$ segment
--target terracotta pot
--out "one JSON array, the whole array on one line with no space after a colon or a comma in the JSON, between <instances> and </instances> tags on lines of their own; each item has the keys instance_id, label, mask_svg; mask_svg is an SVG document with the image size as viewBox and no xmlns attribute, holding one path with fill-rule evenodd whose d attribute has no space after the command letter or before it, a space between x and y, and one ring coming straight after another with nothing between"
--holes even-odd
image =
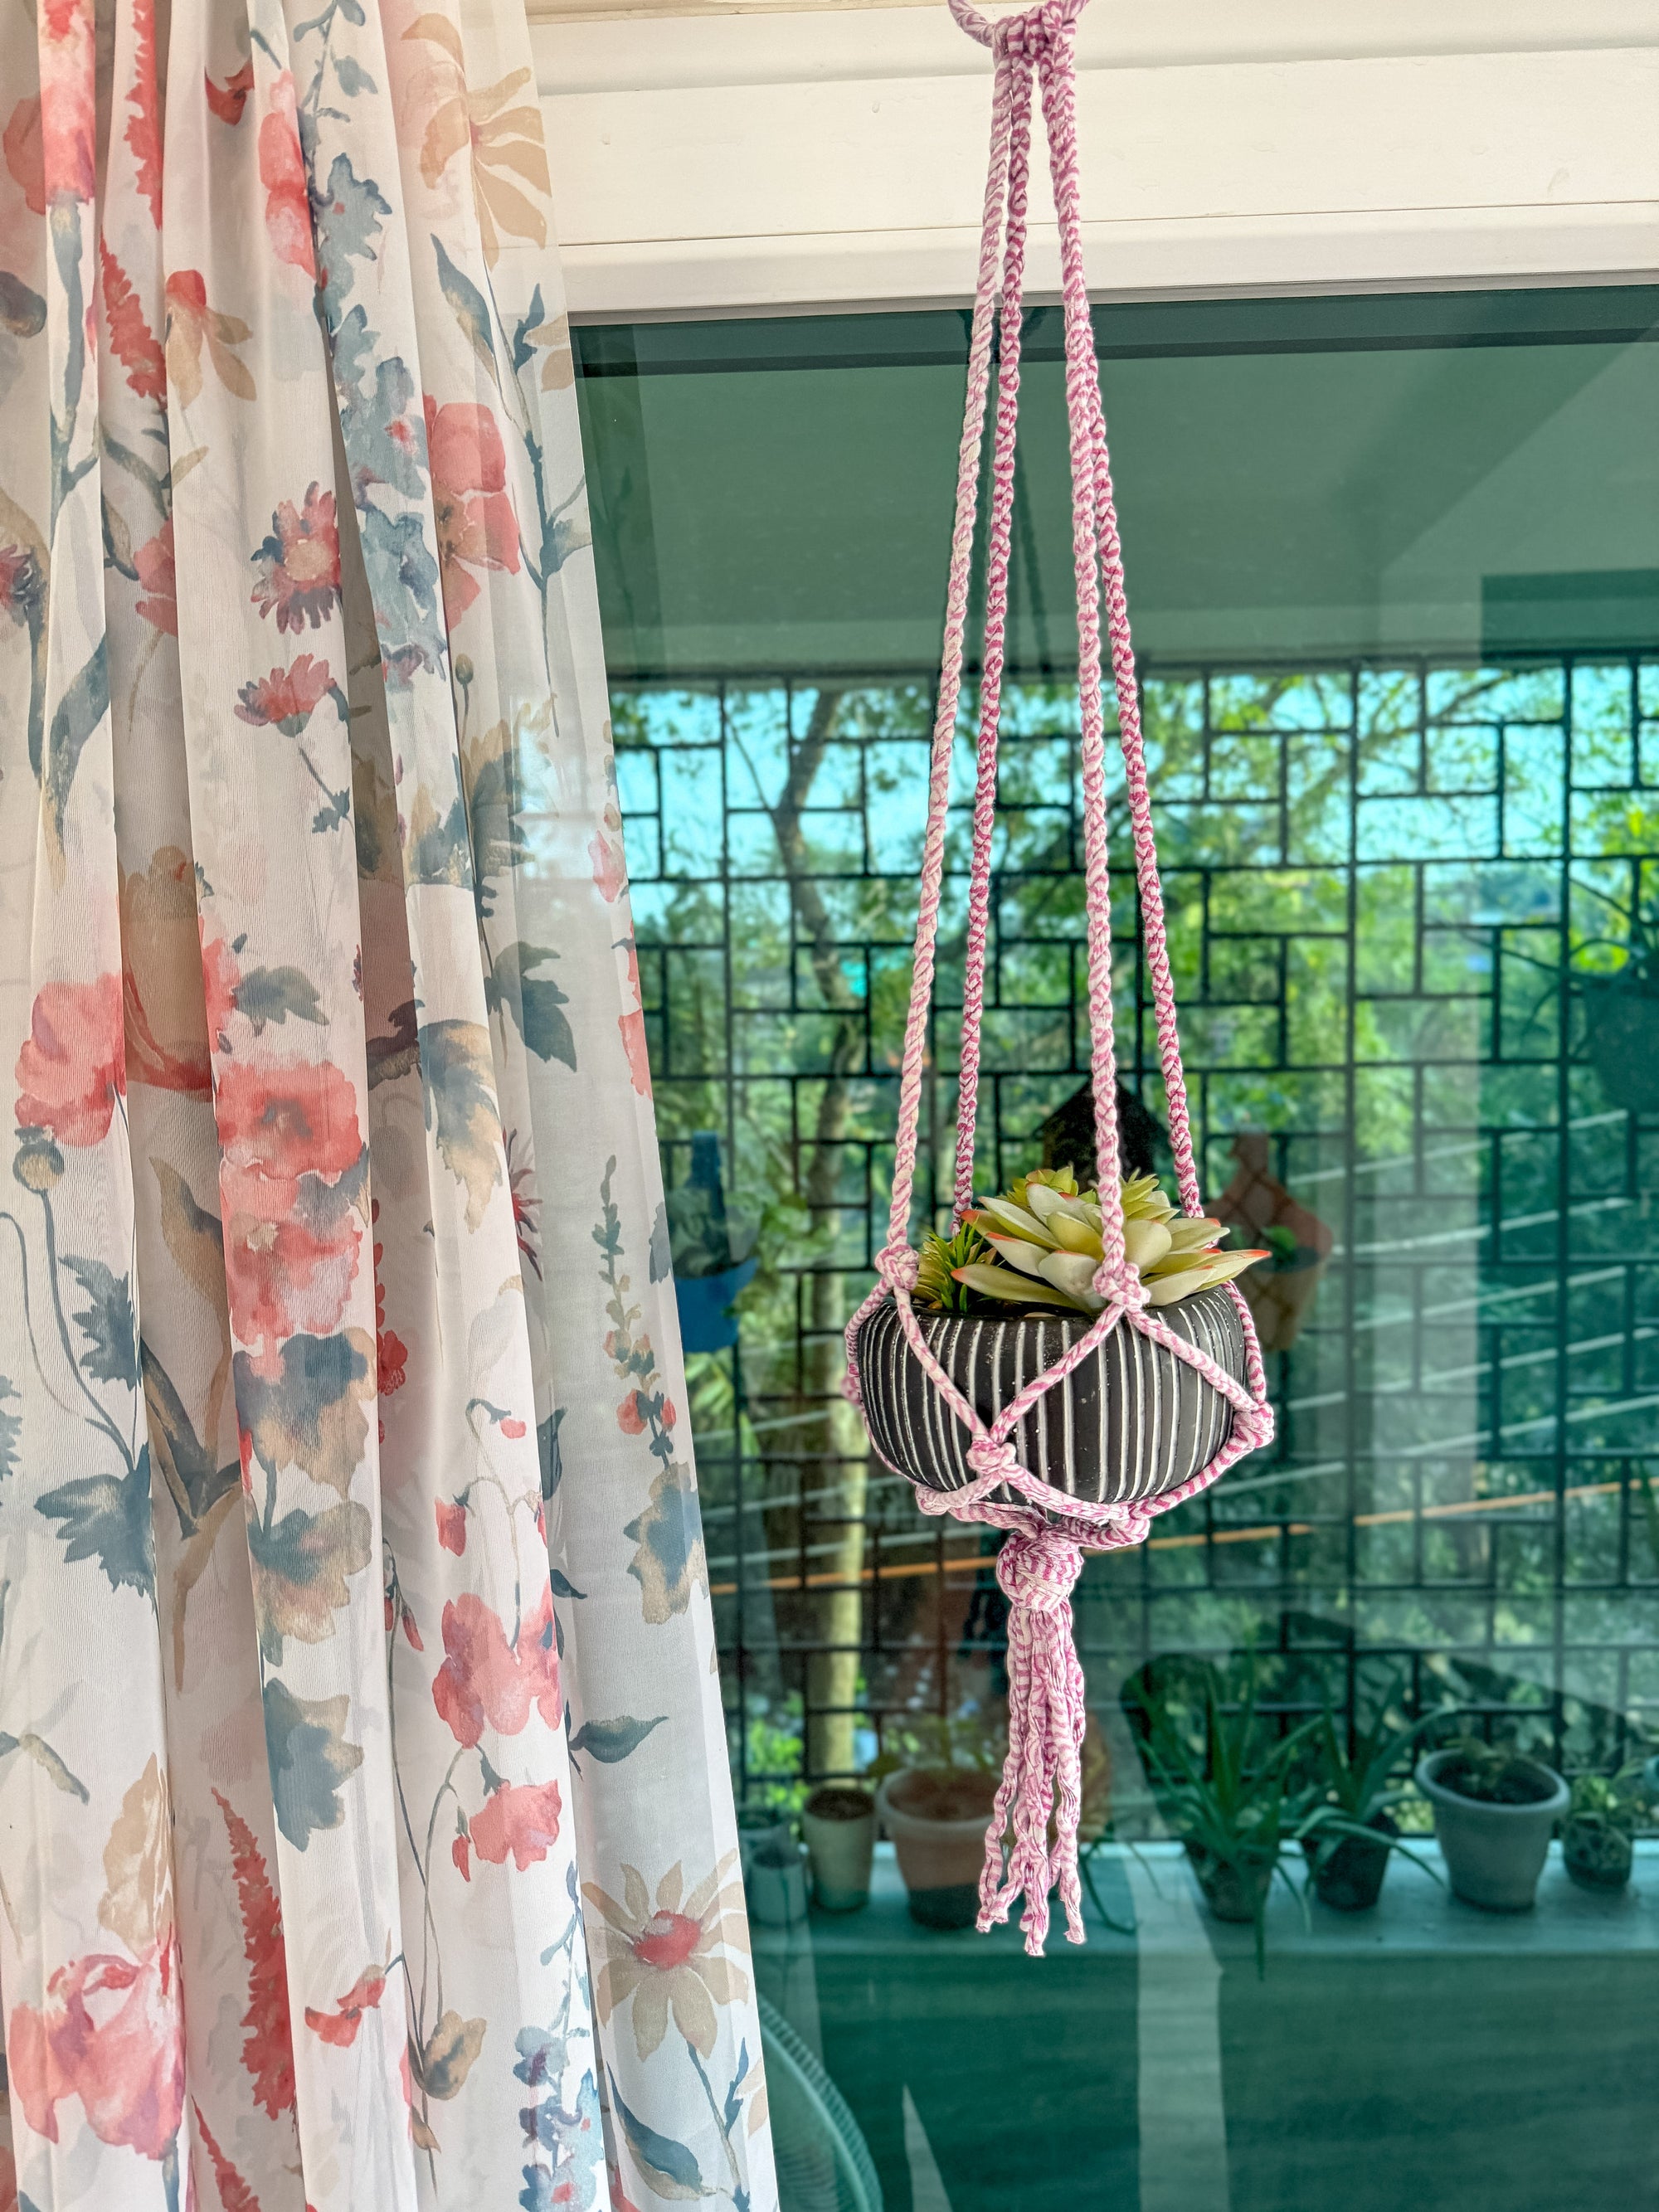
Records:
<instances>
[{"instance_id":1,"label":"terracotta pot","mask_svg":"<svg viewBox=\"0 0 1659 2212\"><path fill-rule=\"evenodd\" d=\"M1539 1761L1522 1760L1548 1790L1534 1802L1504 1805L1474 1800L1444 1787L1437 1778L1443 1769L1462 1754L1454 1747L1429 1754L1418 1763L1414 1779L1434 1809L1436 1830L1453 1892L1466 1901L1491 1911L1521 1911L1533 1906L1553 1825L1568 1809L1570 1794L1561 1777Z\"/></svg>"},{"instance_id":2,"label":"terracotta pot","mask_svg":"<svg viewBox=\"0 0 1659 2212\"><path fill-rule=\"evenodd\" d=\"M1124 1322L1110 1331L1093 1355L1041 1398L1012 1437L1021 1463L1066 1495L1099 1504L1150 1498L1177 1486L1212 1462L1232 1433L1231 1404L1187 1364ZM863 1322L857 1346L864 1411L872 1444L887 1463L933 1490L951 1491L969 1482L968 1432L949 1412L908 1344L896 1306L887 1298ZM1082 1316L1017 1316L1004 1320L925 1312L917 1316L933 1357L988 1424L1038 1372L1053 1366L1091 1324ZM1222 1285L1160 1310L1158 1317L1242 1382L1245 1378L1243 1334L1231 1289Z\"/></svg>"},{"instance_id":3,"label":"terracotta pot","mask_svg":"<svg viewBox=\"0 0 1659 2212\"><path fill-rule=\"evenodd\" d=\"M802 1814L802 1827L810 1857L815 1902L823 1910L837 1911L854 1911L867 1904L877 1824L876 1801L864 1790L841 1785L825 1785L809 1796Z\"/></svg>"},{"instance_id":4,"label":"terracotta pot","mask_svg":"<svg viewBox=\"0 0 1659 2212\"><path fill-rule=\"evenodd\" d=\"M978 1885L984 1858L986 1830L993 1808L998 1778L993 1774L945 1769L905 1769L882 1781L876 1807L884 1829L894 1842L912 1917L925 1925L947 1929L972 1926L978 1911Z\"/></svg>"}]
</instances>

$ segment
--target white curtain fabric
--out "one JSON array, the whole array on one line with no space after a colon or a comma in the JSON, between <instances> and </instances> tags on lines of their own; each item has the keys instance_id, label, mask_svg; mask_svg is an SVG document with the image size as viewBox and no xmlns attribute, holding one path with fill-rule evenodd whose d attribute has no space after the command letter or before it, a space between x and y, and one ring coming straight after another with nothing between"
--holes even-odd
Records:
<instances>
[{"instance_id":1,"label":"white curtain fabric","mask_svg":"<svg viewBox=\"0 0 1659 2212\"><path fill-rule=\"evenodd\" d=\"M10 1159L0 1204L0 1993L9 2077L0 2212L320 2212L776 2204L708 1594L689 1441L546 161L520 0L428 8L384 0L40 0L0 35L0 1100Z\"/></svg>"}]
</instances>

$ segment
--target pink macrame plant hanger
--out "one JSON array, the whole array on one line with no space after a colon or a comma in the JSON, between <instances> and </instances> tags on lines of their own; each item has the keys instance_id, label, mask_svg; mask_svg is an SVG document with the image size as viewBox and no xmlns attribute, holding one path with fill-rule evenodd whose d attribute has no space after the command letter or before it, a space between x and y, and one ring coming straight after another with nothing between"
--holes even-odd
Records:
<instances>
[{"instance_id":1,"label":"pink macrame plant hanger","mask_svg":"<svg viewBox=\"0 0 1659 2212\"><path fill-rule=\"evenodd\" d=\"M909 1009L904 1043L888 1240L876 1260L878 1285L848 1324L847 1395L861 1406L858 1344L865 1320L889 1297L896 1303L907 1342L935 1389L969 1432L972 1480L949 1492L917 1486L918 1503L928 1513L982 1523L1006 1532L995 1565L1010 1605L1008 1754L987 1834L977 1925L982 1933L1005 1920L1023 1892L1025 1949L1042 1955L1057 1886L1071 1942L1085 1941L1078 1864L1085 1688L1074 1648L1071 1597L1085 1552L1144 1541L1152 1519L1212 1485L1241 1456L1270 1441L1274 1427L1250 1311L1234 1282L1227 1285L1242 1325L1247 1379L1242 1384L1151 1310L1138 1273L1125 1255L1114 1060L1101 606L1103 596L1172 1151L1182 1212L1202 1214L1177 1030L1100 387L1083 263L1075 112L1075 28L1084 0L1058 0L993 24L966 1L948 0L956 20L995 60L992 139L974 310ZM1007 603L1034 87L1041 94L1060 234L1077 605L1088 983L1103 1259L1093 1281L1106 1299L1093 1323L991 1422L958 1390L930 1348L911 1304L918 1255L908 1242L994 323L999 330L977 762L964 967L953 1220L970 1207ZM1140 1332L1198 1373L1228 1401L1231 1431L1215 1457L1177 1488L1133 1504L1094 1504L1054 1489L1020 1464L1012 1437L1042 1394L1058 1386L1123 1324Z\"/></svg>"}]
</instances>

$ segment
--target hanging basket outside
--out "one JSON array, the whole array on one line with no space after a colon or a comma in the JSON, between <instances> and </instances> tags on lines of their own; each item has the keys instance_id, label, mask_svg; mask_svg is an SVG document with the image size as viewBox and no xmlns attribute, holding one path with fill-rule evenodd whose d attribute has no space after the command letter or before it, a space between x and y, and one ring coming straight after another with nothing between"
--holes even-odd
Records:
<instances>
[{"instance_id":1,"label":"hanging basket outside","mask_svg":"<svg viewBox=\"0 0 1659 2212\"><path fill-rule=\"evenodd\" d=\"M1046 1390L1011 1434L1019 1462L1066 1499L1099 1505L1147 1503L1187 1484L1212 1463L1232 1436L1234 1411L1222 1394L1187 1363L1123 1320L1074 1370ZM937 1492L962 1489L974 1478L967 1455L973 1438L942 1397L905 1336L899 1310L889 1297L865 1318L856 1340L863 1407L872 1445L889 1467ZM982 1317L917 1310L916 1317L932 1354L988 1427L1034 1377L1051 1369L1090 1326L1087 1316L1039 1315ZM1241 1383L1248 1382L1246 1343L1235 1297L1224 1284L1164 1309L1161 1320Z\"/></svg>"}]
</instances>

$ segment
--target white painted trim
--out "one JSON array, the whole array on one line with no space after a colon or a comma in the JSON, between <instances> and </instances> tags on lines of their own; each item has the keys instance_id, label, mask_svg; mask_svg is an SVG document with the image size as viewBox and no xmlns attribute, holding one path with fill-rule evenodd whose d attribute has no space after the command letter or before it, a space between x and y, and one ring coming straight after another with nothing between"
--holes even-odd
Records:
<instances>
[{"instance_id":1,"label":"white painted trim","mask_svg":"<svg viewBox=\"0 0 1659 2212\"><path fill-rule=\"evenodd\" d=\"M1125 10L1085 15L1079 100L1090 279L1103 297L1645 280L1659 270L1659 0L1581 0L1566 33L1559 0L1401 0L1346 8L1274 0L1247 11L1212 0L1178 0L1138 42ZM572 312L586 320L959 302L971 288L988 100L988 60L938 9L918 5L793 14L538 25L535 44ZM1034 296L1054 289L1053 253L1036 208Z\"/></svg>"}]
</instances>

